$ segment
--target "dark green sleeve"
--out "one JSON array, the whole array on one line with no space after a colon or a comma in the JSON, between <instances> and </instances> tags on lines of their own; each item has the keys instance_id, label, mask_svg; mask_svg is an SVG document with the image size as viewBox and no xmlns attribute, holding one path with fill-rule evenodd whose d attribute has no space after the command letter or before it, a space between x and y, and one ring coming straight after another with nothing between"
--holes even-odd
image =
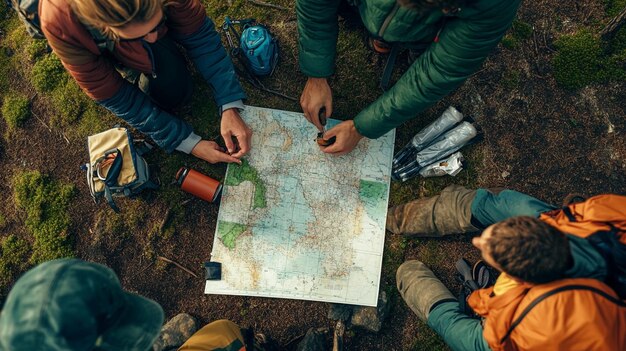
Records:
<instances>
[{"instance_id":1,"label":"dark green sleeve","mask_svg":"<svg viewBox=\"0 0 626 351\"><path fill-rule=\"evenodd\" d=\"M452 18L447 21L440 35L439 42L432 44L413 64L394 86L356 116L354 120L357 130L363 135L369 138L377 138L415 116L432 105L455 89L469 77L478 70L488 55L497 45L511 24L515 16L520 0L502 1L469 18Z\"/></svg>"},{"instance_id":2,"label":"dark green sleeve","mask_svg":"<svg viewBox=\"0 0 626 351\"><path fill-rule=\"evenodd\" d=\"M333 74L336 51L336 47L338 31L337 12L339 0L296 0L296 10L298 22L299 46L299 62L301 71L306 75L310 77L327 77Z\"/></svg>"}]
</instances>

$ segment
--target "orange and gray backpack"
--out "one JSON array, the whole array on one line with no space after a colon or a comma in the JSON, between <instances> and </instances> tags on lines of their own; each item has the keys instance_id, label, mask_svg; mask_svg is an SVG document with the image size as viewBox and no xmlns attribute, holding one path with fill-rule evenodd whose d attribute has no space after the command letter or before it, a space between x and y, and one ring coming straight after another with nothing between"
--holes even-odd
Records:
<instances>
[{"instance_id":1,"label":"orange and gray backpack","mask_svg":"<svg viewBox=\"0 0 626 351\"><path fill-rule=\"evenodd\" d=\"M482 334L493 351L532 350L556 350L560 351L579 350L626 350L626 302L622 299L626 298L626 196L612 195L599 195L582 202L576 203L542 214L540 219L565 233L586 239L606 259L608 271L607 282L589 278L570 278L537 285L522 283L497 296L493 287L475 290L467 300L473 311L484 318Z\"/></svg>"},{"instance_id":2,"label":"orange and gray backpack","mask_svg":"<svg viewBox=\"0 0 626 351\"><path fill-rule=\"evenodd\" d=\"M592 246L603 256L607 263L608 270L608 277L606 282L622 299L626 299L626 196L607 194L592 197L583 202L571 204L559 209L544 213L540 216L541 220L557 228L562 232L587 239Z\"/></svg>"}]
</instances>

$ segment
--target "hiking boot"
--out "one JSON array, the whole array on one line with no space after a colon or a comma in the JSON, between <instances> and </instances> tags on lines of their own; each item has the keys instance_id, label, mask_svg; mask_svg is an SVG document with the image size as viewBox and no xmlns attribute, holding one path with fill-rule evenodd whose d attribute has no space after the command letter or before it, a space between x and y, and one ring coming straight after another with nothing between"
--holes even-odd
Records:
<instances>
[{"instance_id":1,"label":"hiking boot","mask_svg":"<svg viewBox=\"0 0 626 351\"><path fill-rule=\"evenodd\" d=\"M398 269L396 275L397 287L403 299L411 309L422 321L426 322L433 305L442 300L456 300L454 296L424 263L417 260L411 260L403 263Z\"/></svg>"},{"instance_id":2,"label":"hiking boot","mask_svg":"<svg viewBox=\"0 0 626 351\"><path fill-rule=\"evenodd\" d=\"M471 222L471 204L476 194L476 190L470 190L458 185L451 185L444 189L441 194L428 198L421 198L408 203L391 208L388 213L386 223L386 229L395 234L401 234L407 237L440 237L444 235L479 231Z\"/></svg>"},{"instance_id":3,"label":"hiking boot","mask_svg":"<svg viewBox=\"0 0 626 351\"><path fill-rule=\"evenodd\" d=\"M389 54L391 50L391 44L388 43L382 40L376 39L370 37L368 41L369 46L375 53L386 55L384 54Z\"/></svg>"}]
</instances>

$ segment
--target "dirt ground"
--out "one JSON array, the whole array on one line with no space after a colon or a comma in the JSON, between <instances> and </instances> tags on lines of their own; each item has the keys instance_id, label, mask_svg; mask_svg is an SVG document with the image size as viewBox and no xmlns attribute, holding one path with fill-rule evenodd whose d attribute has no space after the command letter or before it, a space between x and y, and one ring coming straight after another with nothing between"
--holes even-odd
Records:
<instances>
[{"instance_id":1,"label":"dirt ground","mask_svg":"<svg viewBox=\"0 0 626 351\"><path fill-rule=\"evenodd\" d=\"M607 20L602 1L576 1L543 0L523 2L517 18L533 26L533 35L514 49L497 48L479 71L452 94L397 130L396 149L401 148L414 133L451 105L474 117L484 131L484 140L465 151L469 161L468 168L455 178L417 179L401 184L392 184L391 206L419 197L435 194L448 184L459 183L469 186L514 188L558 205L567 193L595 194L608 192L623 193L626 180L626 88L624 82L592 85L575 91L568 91L558 87L552 74L551 58L555 55L554 41L557 37ZM180 312L190 313L202 323L224 318L271 336L287 349L294 349L300 337L311 327L329 327L328 344L330 349L333 324L327 319L328 303L260 298L204 295L201 264L210 258L218 206L182 194L173 204L158 193L147 193L136 200L120 200L121 209L131 209L137 218L122 217L121 229L112 234L108 230L115 214L103 205L94 206L79 166L87 157L84 137L66 140L62 133L45 125L53 111L36 99L33 109L37 117L0 144L0 210L12 220L3 233L20 232L24 216L12 203L11 178L16 171L37 169L76 186L78 193L71 207L72 228L77 256L106 264L117 272L124 287L158 301L163 307L168 318ZM391 312L379 334L350 329L346 337L346 350L430 350L445 349L441 342L406 306L395 290L395 270L405 259L424 260L454 293L458 288L453 276L454 261L461 256L474 260L479 256L469 243L470 235L459 235L441 240L405 240L387 233L381 289L390 292ZM349 56L352 47L343 45L341 39L338 72L334 79L337 118L350 118L379 93L371 87L376 85L384 60L366 50L364 42L359 42L358 57ZM280 1L291 8L275 26L284 49L278 74L266 81L269 85L297 97L306 79L297 70L295 43L296 34L292 1ZM248 104L299 111L297 104L256 92L246 83L245 88L251 95ZM185 165L203 170L222 179L225 166L209 166L190 157L172 156ZM18 77L12 80L12 88L35 95L32 87ZM163 172L161 176L162 191L176 192L169 173ZM199 279L157 257L172 259L195 272ZM166 215L175 206L181 208L179 217L163 224ZM158 167L168 155L156 152L149 160ZM362 36L359 28L342 24L342 31L352 32L355 37ZM364 74L351 69L354 62L365 62ZM159 235L161 225L170 229L168 235ZM255 6L247 4L237 9L243 13ZM511 71L517 79L511 84Z\"/></svg>"}]
</instances>

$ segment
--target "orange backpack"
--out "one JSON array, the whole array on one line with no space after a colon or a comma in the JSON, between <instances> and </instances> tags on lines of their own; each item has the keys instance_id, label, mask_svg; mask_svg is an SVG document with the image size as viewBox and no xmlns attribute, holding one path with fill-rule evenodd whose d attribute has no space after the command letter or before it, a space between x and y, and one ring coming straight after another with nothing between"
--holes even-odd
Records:
<instances>
[{"instance_id":1,"label":"orange backpack","mask_svg":"<svg viewBox=\"0 0 626 351\"><path fill-rule=\"evenodd\" d=\"M587 239L605 259L609 270L606 283L613 288L622 299L626 299L626 196L607 194L592 197L583 202L568 205L560 209L544 213L540 216L541 220L557 228L563 232Z\"/></svg>"}]
</instances>

